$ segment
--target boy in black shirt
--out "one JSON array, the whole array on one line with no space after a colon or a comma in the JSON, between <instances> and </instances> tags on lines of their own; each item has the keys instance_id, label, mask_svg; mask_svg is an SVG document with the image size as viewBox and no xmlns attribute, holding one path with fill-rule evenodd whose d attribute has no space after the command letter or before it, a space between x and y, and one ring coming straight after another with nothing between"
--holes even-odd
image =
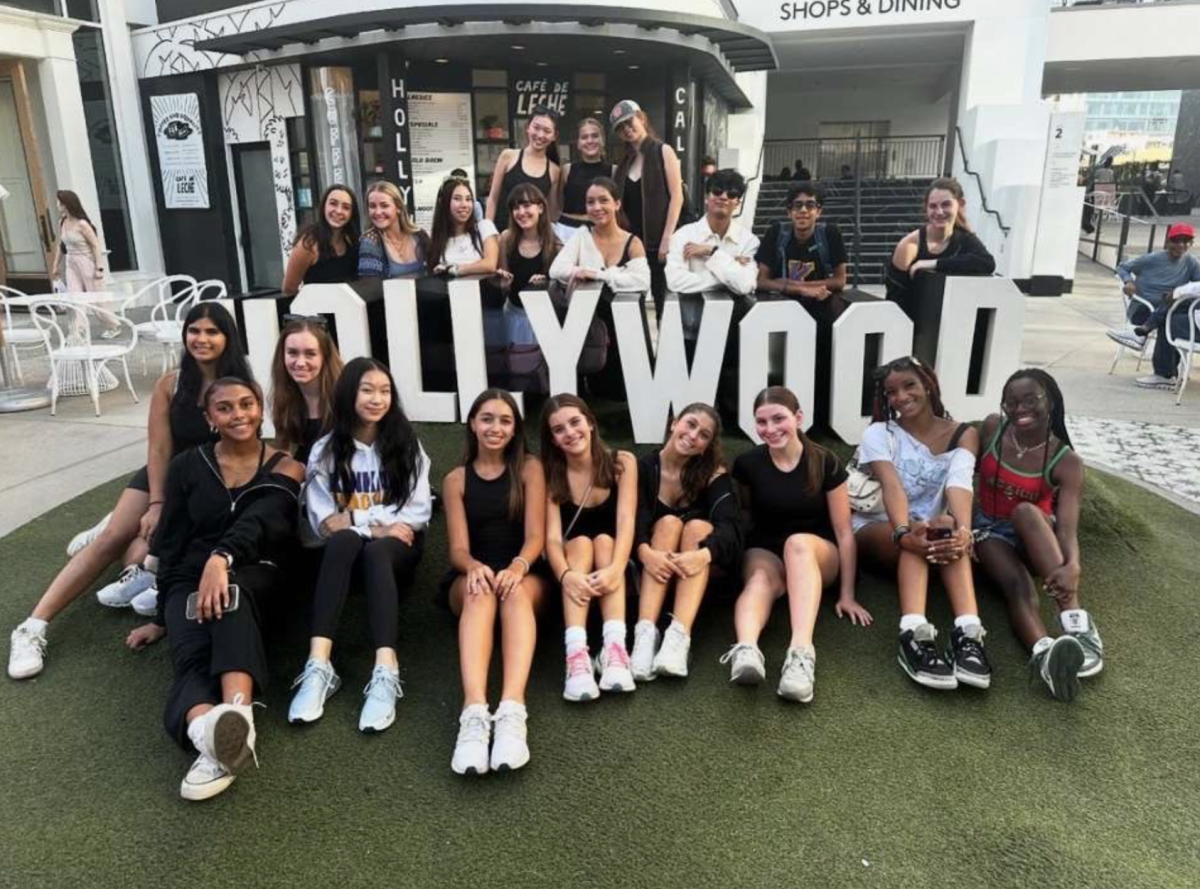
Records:
<instances>
[{"instance_id":1,"label":"boy in black shirt","mask_svg":"<svg viewBox=\"0 0 1200 889\"><path fill-rule=\"evenodd\" d=\"M791 221L772 223L762 240L755 258L759 268L758 285L760 290L792 296L822 300L845 288L847 255L843 238L835 224L821 222L823 194L819 186L811 182L799 182L789 190L786 203Z\"/></svg>"}]
</instances>

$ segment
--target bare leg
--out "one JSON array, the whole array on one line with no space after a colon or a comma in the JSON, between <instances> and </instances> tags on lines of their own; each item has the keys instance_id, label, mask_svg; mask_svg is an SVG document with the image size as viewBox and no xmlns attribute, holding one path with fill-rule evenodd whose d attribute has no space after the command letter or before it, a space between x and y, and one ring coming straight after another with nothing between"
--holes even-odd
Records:
<instances>
[{"instance_id":1,"label":"bare leg","mask_svg":"<svg viewBox=\"0 0 1200 889\"><path fill-rule=\"evenodd\" d=\"M753 548L746 552L743 569L744 585L735 606L735 627L738 643L757 645L758 639L770 615L772 606L785 590L783 563L777 556L765 549Z\"/></svg>"},{"instance_id":2,"label":"bare leg","mask_svg":"<svg viewBox=\"0 0 1200 889\"><path fill-rule=\"evenodd\" d=\"M1039 604L1033 580L1028 570L1011 546L1001 540L989 539L977 545L976 552L980 562L987 573L1000 588L1005 598L1011 621L1018 636L1027 648L1031 648L1039 640L1048 635L1040 614Z\"/></svg>"},{"instance_id":3,"label":"bare leg","mask_svg":"<svg viewBox=\"0 0 1200 889\"><path fill-rule=\"evenodd\" d=\"M673 616L684 628L689 635L707 588L711 572L708 566L693 576L676 581ZM684 526L680 547L681 552L693 552L699 549L701 544L713 531L713 527L709 522L701 520L691 520Z\"/></svg>"},{"instance_id":4,"label":"bare leg","mask_svg":"<svg viewBox=\"0 0 1200 889\"><path fill-rule=\"evenodd\" d=\"M536 614L541 604L545 590L545 583L540 577L526 576L500 605L503 666L503 680L501 700L511 700L521 704L525 703L525 693L535 649L537 632Z\"/></svg>"},{"instance_id":5,"label":"bare leg","mask_svg":"<svg viewBox=\"0 0 1200 889\"><path fill-rule=\"evenodd\" d=\"M452 612L460 615L458 630L460 665L464 702L464 706L487 703L487 681L493 646L494 630L498 601L496 596L489 592L469 596L466 589L467 577L459 576L450 588L450 605Z\"/></svg>"},{"instance_id":6,"label":"bare leg","mask_svg":"<svg viewBox=\"0 0 1200 889\"><path fill-rule=\"evenodd\" d=\"M957 617L968 615L978 615L978 608L970 559L964 556L953 562L940 566L942 580L947 591L953 614Z\"/></svg>"},{"instance_id":7,"label":"bare leg","mask_svg":"<svg viewBox=\"0 0 1200 889\"><path fill-rule=\"evenodd\" d=\"M811 646L823 588L837 578L839 568L837 546L818 536L810 534L794 534L786 540L784 551L784 559L792 634L790 644L794 648Z\"/></svg>"},{"instance_id":8,"label":"bare leg","mask_svg":"<svg viewBox=\"0 0 1200 889\"><path fill-rule=\"evenodd\" d=\"M1024 503L1017 506L1012 517L1014 528L1024 544L1031 563L1035 569L1043 578L1064 565L1066 560L1052 526L1046 515L1034 505ZM1081 608L1077 590L1068 600L1055 599L1060 611Z\"/></svg>"},{"instance_id":9,"label":"bare leg","mask_svg":"<svg viewBox=\"0 0 1200 889\"><path fill-rule=\"evenodd\" d=\"M69 561L53 580L34 608L31 616L41 620L50 621L68 605L88 589L109 565L120 557L139 532L140 522L148 507L149 495L145 492L127 488L120 495L109 524L97 538Z\"/></svg>"},{"instance_id":10,"label":"bare leg","mask_svg":"<svg viewBox=\"0 0 1200 889\"><path fill-rule=\"evenodd\" d=\"M326 637L315 636L310 638L310 647L309 658L320 660L327 663L331 660L331 656L333 644L333 639Z\"/></svg>"},{"instance_id":11,"label":"bare leg","mask_svg":"<svg viewBox=\"0 0 1200 889\"><path fill-rule=\"evenodd\" d=\"M233 703L239 694L242 698L241 704L246 705L252 704L253 680L249 673L241 672L228 672L221 674L222 703ZM188 725L212 710L214 705L206 703L194 705L188 711L185 718Z\"/></svg>"},{"instance_id":12,"label":"bare leg","mask_svg":"<svg viewBox=\"0 0 1200 889\"><path fill-rule=\"evenodd\" d=\"M884 567L896 566L901 614L925 614L928 584L929 564L923 557L896 547L892 541L890 524L877 522L860 529L855 536L861 552L878 564Z\"/></svg>"},{"instance_id":13,"label":"bare leg","mask_svg":"<svg viewBox=\"0 0 1200 889\"><path fill-rule=\"evenodd\" d=\"M593 544L591 539L586 537L577 537L565 543L564 551L567 563L571 566L571 570L587 574L592 572L594 560ZM586 627L588 610L588 604L579 605L563 593L564 625L569 628L573 626Z\"/></svg>"},{"instance_id":14,"label":"bare leg","mask_svg":"<svg viewBox=\"0 0 1200 889\"><path fill-rule=\"evenodd\" d=\"M639 610L639 620L647 620L655 624L660 616L670 582L661 582L647 571L643 570L641 576ZM650 546L656 550L678 553L683 529L683 522L677 516L665 516L654 524Z\"/></svg>"},{"instance_id":15,"label":"bare leg","mask_svg":"<svg viewBox=\"0 0 1200 889\"><path fill-rule=\"evenodd\" d=\"M622 576L617 590L611 594L601 597L599 603L601 615L605 621L614 620L624 622L626 617L626 593L624 576ZM601 534L594 539L595 569L605 568L612 564L615 546L615 542L612 537L606 534Z\"/></svg>"}]
</instances>

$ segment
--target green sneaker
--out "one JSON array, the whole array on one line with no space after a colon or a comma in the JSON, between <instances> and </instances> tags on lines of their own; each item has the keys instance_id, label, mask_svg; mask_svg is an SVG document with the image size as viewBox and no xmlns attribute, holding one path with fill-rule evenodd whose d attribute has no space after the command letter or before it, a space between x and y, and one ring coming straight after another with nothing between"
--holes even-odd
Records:
<instances>
[{"instance_id":1,"label":"green sneaker","mask_svg":"<svg viewBox=\"0 0 1200 889\"><path fill-rule=\"evenodd\" d=\"M1084 648L1076 638L1070 634L1057 637L1053 643L1031 658L1030 667L1045 684L1056 699L1065 702L1070 702L1077 696L1080 690L1079 678L1081 665L1084 661Z\"/></svg>"},{"instance_id":2,"label":"green sneaker","mask_svg":"<svg viewBox=\"0 0 1200 889\"><path fill-rule=\"evenodd\" d=\"M1064 629L1066 633L1074 638L1081 644L1084 654L1083 662L1078 674L1080 678L1086 678L1094 676L1102 671L1104 664L1104 647L1094 619L1088 614L1085 628L1082 621L1072 620L1064 621Z\"/></svg>"}]
</instances>

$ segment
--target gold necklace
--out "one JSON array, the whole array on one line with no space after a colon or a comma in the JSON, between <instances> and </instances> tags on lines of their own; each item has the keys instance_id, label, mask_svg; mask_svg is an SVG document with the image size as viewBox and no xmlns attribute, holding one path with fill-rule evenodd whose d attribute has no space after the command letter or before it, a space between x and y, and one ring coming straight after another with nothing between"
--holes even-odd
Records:
<instances>
[{"instance_id":1,"label":"gold necklace","mask_svg":"<svg viewBox=\"0 0 1200 889\"><path fill-rule=\"evenodd\" d=\"M1026 454L1040 449L1046 446L1048 439L1044 440L1036 445L1024 447L1020 444L1012 427L1010 426L1008 432L1008 436L1013 445L1016 450L1018 459L1023 459Z\"/></svg>"}]
</instances>

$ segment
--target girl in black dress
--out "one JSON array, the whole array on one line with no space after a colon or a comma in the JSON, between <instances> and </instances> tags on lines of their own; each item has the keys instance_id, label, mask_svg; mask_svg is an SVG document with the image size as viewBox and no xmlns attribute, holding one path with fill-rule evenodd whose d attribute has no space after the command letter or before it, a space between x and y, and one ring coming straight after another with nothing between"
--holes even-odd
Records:
<instances>
[{"instance_id":1,"label":"girl in black dress","mask_svg":"<svg viewBox=\"0 0 1200 889\"><path fill-rule=\"evenodd\" d=\"M742 537L738 500L722 454L720 417L711 406L697 402L684 408L671 426L669 436L661 450L644 455L638 461L639 492L635 544L641 571L638 622L635 627L631 660L634 681L649 681L659 675L686 677L692 627L714 567L727 574L735 571L741 559ZM674 614L656 654L659 635L657 626L668 591L674 583Z\"/></svg>"},{"instance_id":2,"label":"girl in black dress","mask_svg":"<svg viewBox=\"0 0 1200 889\"><path fill-rule=\"evenodd\" d=\"M294 240L281 288L283 294L292 295L298 292L302 283L335 283L357 279L359 239L358 207L355 195L346 185L334 184L325 190L321 199L318 220L302 230Z\"/></svg>"},{"instance_id":3,"label":"girl in black dress","mask_svg":"<svg viewBox=\"0 0 1200 889\"><path fill-rule=\"evenodd\" d=\"M630 692L635 691L626 644L625 575L633 545L637 495L637 462L631 453L611 450L602 442L594 414L583 400L572 394L561 394L546 400L541 419L541 452L547 480L546 529L546 556L563 592L567 672L563 698L570 701L593 701L601 691ZM588 649L586 626L590 604L598 599L603 620L603 646L597 663L603 673L597 686Z\"/></svg>"},{"instance_id":4,"label":"girl in black dress","mask_svg":"<svg viewBox=\"0 0 1200 889\"><path fill-rule=\"evenodd\" d=\"M514 398L504 390L490 389L481 393L472 405L466 420L466 452L463 463L448 474L443 484L452 579L448 591L450 611L459 616L459 644L464 703L452 768L457 774L483 774L489 770L488 746L491 724L495 722L495 740L490 759L492 770L521 769L529 760L526 732L525 691L536 643L536 614L545 593L545 581L530 569L542 555L545 527L545 482L539 459L526 453L523 420ZM487 685L497 614L501 620L503 679L500 702L494 717L488 712Z\"/></svg>"}]
</instances>

